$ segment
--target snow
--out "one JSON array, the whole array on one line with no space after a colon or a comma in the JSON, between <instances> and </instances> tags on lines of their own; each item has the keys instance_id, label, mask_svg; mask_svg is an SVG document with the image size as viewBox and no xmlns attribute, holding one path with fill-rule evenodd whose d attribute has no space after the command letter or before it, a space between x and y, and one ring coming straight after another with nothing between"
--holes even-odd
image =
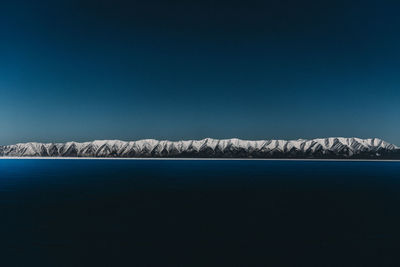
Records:
<instances>
[{"instance_id":1,"label":"snow","mask_svg":"<svg viewBox=\"0 0 400 267\"><path fill-rule=\"evenodd\" d=\"M375 155L378 150L395 150L400 149L394 145L377 138L362 139L358 138L330 137L332 138L305 139L291 140L242 140L237 138L227 139L217 139L207 138L200 140L171 141L165 140L145 139L136 141L104 140L96 140L91 142L43 143L32 142L6 146L0 146L0 156L50 156L55 157L75 155L82 156L114 156L118 157L137 156L178 156L183 153L198 153L204 151L212 158L216 152L219 155L227 155L234 156L235 151L247 151L248 154L255 153L267 156L275 152L284 153L291 153L294 151L305 154L316 153L317 151L325 153L331 153L348 156L362 152L370 152Z\"/></svg>"}]
</instances>

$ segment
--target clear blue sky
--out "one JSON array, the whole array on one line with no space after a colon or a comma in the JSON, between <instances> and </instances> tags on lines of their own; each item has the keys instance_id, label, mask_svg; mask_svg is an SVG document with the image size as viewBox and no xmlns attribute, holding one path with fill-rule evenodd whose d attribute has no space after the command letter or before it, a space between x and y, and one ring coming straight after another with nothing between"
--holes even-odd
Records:
<instances>
[{"instance_id":1,"label":"clear blue sky","mask_svg":"<svg viewBox=\"0 0 400 267\"><path fill-rule=\"evenodd\" d=\"M396 1L235 1L103 1L25 1L12 0L0 2L0 144L33 141L43 142L82 141L97 139L111 139L134 140L144 138L171 139L227 138L260 139L280 138L287 139L339 136L378 137L400 145L400 3Z\"/></svg>"}]
</instances>

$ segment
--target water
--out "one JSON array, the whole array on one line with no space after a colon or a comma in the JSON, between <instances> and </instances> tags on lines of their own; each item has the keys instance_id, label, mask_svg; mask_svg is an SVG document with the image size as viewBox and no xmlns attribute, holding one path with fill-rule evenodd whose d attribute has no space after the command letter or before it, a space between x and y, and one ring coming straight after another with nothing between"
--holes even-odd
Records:
<instances>
[{"instance_id":1,"label":"water","mask_svg":"<svg viewBox=\"0 0 400 267\"><path fill-rule=\"evenodd\" d=\"M400 162L278 161L214 160L18 160L2 159L0 165L0 266L399 266L398 255L400 236Z\"/></svg>"}]
</instances>

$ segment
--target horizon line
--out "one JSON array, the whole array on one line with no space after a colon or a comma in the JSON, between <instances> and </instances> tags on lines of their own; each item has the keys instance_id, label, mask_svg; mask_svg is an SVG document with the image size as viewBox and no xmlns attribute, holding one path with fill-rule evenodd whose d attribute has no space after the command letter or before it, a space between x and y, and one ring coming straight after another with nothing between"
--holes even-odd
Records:
<instances>
[{"instance_id":1,"label":"horizon line","mask_svg":"<svg viewBox=\"0 0 400 267\"><path fill-rule=\"evenodd\" d=\"M249 161L334 161L347 162L351 161L360 162L400 162L400 159L338 159L321 159L313 158L315 159L299 158L160 158L145 157L141 158L130 158L108 157L50 157L36 157L32 156L24 157L23 156L15 157L5 156L7 157L0 156L0 160L21 159L21 160L25 159L32 160L36 159L45 160L179 160L188 161L192 160L194 161L198 160L203 161L212 160L227 161L232 160L236 161L240 160Z\"/></svg>"}]
</instances>

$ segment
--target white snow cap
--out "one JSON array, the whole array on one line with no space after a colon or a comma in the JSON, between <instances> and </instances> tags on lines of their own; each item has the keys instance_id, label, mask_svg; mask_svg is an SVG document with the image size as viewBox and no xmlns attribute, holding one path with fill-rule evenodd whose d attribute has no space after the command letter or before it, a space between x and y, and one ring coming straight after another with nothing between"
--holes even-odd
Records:
<instances>
[{"instance_id":1,"label":"white snow cap","mask_svg":"<svg viewBox=\"0 0 400 267\"><path fill-rule=\"evenodd\" d=\"M200 140L195 140L175 141L148 139L127 142L118 140L96 140L91 142L43 143L21 143L14 145L4 146L0 146L0 156L72 156L93 157L97 156L114 157L170 156L182 156L202 153L201 156L226 155L234 157L237 155L242 157L247 155L251 156L255 155L261 157L271 155L275 153L300 153L309 155L314 153L334 155L344 155L351 156L355 154L366 153L370 153L376 155L383 150L388 151L400 150L400 148L394 145L377 138L362 139L357 138L332 137L328 138L287 140L243 140L235 138L229 139L217 139L207 138Z\"/></svg>"}]
</instances>

